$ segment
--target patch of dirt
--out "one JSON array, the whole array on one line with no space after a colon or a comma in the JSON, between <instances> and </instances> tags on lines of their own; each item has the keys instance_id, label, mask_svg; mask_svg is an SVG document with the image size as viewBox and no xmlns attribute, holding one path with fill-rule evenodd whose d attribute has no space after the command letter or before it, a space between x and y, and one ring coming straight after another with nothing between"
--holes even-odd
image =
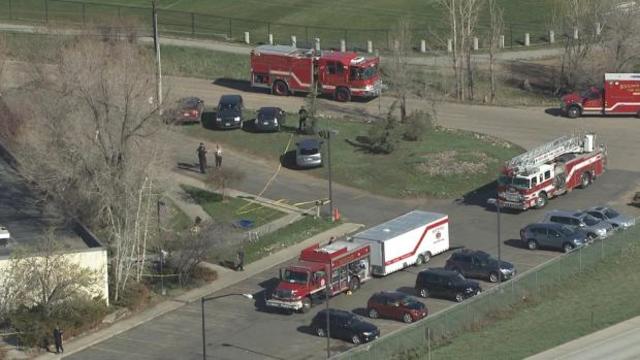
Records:
<instances>
[{"instance_id":1,"label":"patch of dirt","mask_svg":"<svg viewBox=\"0 0 640 360\"><path fill-rule=\"evenodd\" d=\"M418 172L432 176L443 176L467 174L467 175L472 174L484 173L488 170L487 163L491 160L489 156L484 153L477 153L473 154L473 161L458 160L458 152L454 150L421 156L427 161L415 165Z\"/></svg>"}]
</instances>

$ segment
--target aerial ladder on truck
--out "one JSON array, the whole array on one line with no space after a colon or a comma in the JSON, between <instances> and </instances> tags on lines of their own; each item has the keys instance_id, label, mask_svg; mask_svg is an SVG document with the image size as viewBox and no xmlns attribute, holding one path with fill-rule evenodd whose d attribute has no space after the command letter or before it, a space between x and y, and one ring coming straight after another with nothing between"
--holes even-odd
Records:
<instances>
[{"instance_id":1,"label":"aerial ladder on truck","mask_svg":"<svg viewBox=\"0 0 640 360\"><path fill-rule=\"evenodd\" d=\"M533 149L515 157L508 162L506 166L508 171L515 173L527 173L536 169L541 165L549 162L564 154L573 153L580 153L585 150L584 143L584 135L575 135L573 136L563 136Z\"/></svg>"}]
</instances>

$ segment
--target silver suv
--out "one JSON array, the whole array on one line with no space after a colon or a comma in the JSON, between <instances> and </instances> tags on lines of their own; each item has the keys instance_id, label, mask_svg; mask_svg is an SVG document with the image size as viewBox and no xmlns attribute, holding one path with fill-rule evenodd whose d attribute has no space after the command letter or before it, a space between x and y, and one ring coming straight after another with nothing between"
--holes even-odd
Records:
<instances>
[{"instance_id":1,"label":"silver suv","mask_svg":"<svg viewBox=\"0 0 640 360\"><path fill-rule=\"evenodd\" d=\"M531 251L540 248L547 248L560 249L566 253L583 246L587 243L587 238L586 233L579 229L576 229L555 223L539 223L528 225L519 231L521 240Z\"/></svg>"},{"instance_id":2,"label":"silver suv","mask_svg":"<svg viewBox=\"0 0 640 360\"><path fill-rule=\"evenodd\" d=\"M555 210L545 214L544 222L561 224L570 227L584 231L590 239L600 238L602 239L607 237L613 233L613 228L611 224L594 217L585 212L574 212L559 210Z\"/></svg>"},{"instance_id":3,"label":"silver suv","mask_svg":"<svg viewBox=\"0 0 640 360\"><path fill-rule=\"evenodd\" d=\"M305 138L296 143L296 164L298 167L305 168L313 167L322 166L322 147L323 141L319 139L315 138Z\"/></svg>"},{"instance_id":4,"label":"silver suv","mask_svg":"<svg viewBox=\"0 0 640 360\"><path fill-rule=\"evenodd\" d=\"M621 214L615 210L609 207L602 206L598 206L586 210L585 212L591 215L596 218L604 221L610 223L614 228L622 229L626 229L630 227L635 225L635 219L631 217Z\"/></svg>"}]
</instances>

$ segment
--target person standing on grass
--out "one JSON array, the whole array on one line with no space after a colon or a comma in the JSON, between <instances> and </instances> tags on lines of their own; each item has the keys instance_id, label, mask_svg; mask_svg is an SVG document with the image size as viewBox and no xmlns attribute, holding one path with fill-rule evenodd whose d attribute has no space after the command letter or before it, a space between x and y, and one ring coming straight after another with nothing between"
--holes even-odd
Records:
<instances>
[{"instance_id":1,"label":"person standing on grass","mask_svg":"<svg viewBox=\"0 0 640 360\"><path fill-rule=\"evenodd\" d=\"M199 147L197 148L197 152L199 163L200 171L203 175L206 171L207 163L206 153L207 155L207 150L204 144L205 143L200 143Z\"/></svg>"},{"instance_id":2,"label":"person standing on grass","mask_svg":"<svg viewBox=\"0 0 640 360\"><path fill-rule=\"evenodd\" d=\"M63 332L57 324L55 328L54 327L53 335L56 349L56 353L62 353L64 352L63 345Z\"/></svg>"},{"instance_id":3,"label":"person standing on grass","mask_svg":"<svg viewBox=\"0 0 640 360\"><path fill-rule=\"evenodd\" d=\"M215 164L216 168L221 168L222 160L222 150L219 144L216 145L215 158Z\"/></svg>"}]
</instances>

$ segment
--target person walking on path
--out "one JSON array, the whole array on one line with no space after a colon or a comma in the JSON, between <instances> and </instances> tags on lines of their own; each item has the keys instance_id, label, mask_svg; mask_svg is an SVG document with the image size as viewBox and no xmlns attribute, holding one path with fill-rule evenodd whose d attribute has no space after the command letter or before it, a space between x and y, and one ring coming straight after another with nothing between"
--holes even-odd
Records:
<instances>
[{"instance_id":1,"label":"person walking on path","mask_svg":"<svg viewBox=\"0 0 640 360\"><path fill-rule=\"evenodd\" d=\"M57 324L53 332L54 341L56 349L56 353L64 353L63 344L63 332L59 327Z\"/></svg>"},{"instance_id":2,"label":"person walking on path","mask_svg":"<svg viewBox=\"0 0 640 360\"><path fill-rule=\"evenodd\" d=\"M304 106L305 105L302 105L298 113L299 115L299 122L298 131L301 132L306 128L306 122L308 117L308 113Z\"/></svg>"},{"instance_id":3,"label":"person walking on path","mask_svg":"<svg viewBox=\"0 0 640 360\"><path fill-rule=\"evenodd\" d=\"M200 170L200 171L203 175L206 171L207 163L206 153L207 155L207 150L204 144L205 143L200 143L199 147L197 148L197 152Z\"/></svg>"},{"instance_id":4,"label":"person walking on path","mask_svg":"<svg viewBox=\"0 0 640 360\"><path fill-rule=\"evenodd\" d=\"M216 145L215 158L215 167L217 168L221 168L222 160L222 150L219 144Z\"/></svg>"},{"instance_id":5,"label":"person walking on path","mask_svg":"<svg viewBox=\"0 0 640 360\"><path fill-rule=\"evenodd\" d=\"M239 271L244 271L244 257L245 255L243 250L241 249L237 254L237 265L236 270Z\"/></svg>"}]
</instances>

